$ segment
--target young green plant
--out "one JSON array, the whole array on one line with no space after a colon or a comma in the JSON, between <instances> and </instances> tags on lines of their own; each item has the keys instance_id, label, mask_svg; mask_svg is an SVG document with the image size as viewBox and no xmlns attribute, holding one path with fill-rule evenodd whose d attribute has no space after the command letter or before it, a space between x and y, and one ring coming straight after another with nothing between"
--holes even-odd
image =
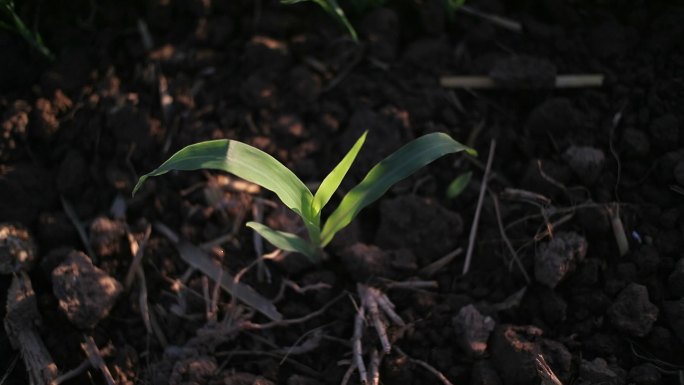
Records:
<instances>
[{"instance_id":1,"label":"young green plant","mask_svg":"<svg viewBox=\"0 0 684 385\"><path fill-rule=\"evenodd\" d=\"M16 33L22 37L28 44L50 61L55 60L53 55L44 43L40 35L37 31L31 31L19 16L16 11L14 0L0 0L0 15L4 15L5 19L0 19L0 28Z\"/></svg>"},{"instance_id":2,"label":"young green plant","mask_svg":"<svg viewBox=\"0 0 684 385\"><path fill-rule=\"evenodd\" d=\"M161 175L174 170L216 169L226 171L275 193L282 202L301 217L308 233L308 240L294 234L272 229L260 223L248 221L247 226L253 229L274 246L283 250L302 253L315 262L320 260L323 248L328 245L337 233L348 225L362 210L385 194L391 186L409 176L422 167L445 155L462 151L475 155L475 151L456 141L445 133L430 133L410 142L374 166L359 184L350 190L342 199L339 205L321 226L321 212L340 185L362 147L367 135L365 131L335 168L324 179L314 195L291 170L270 155L254 147L235 140L213 140L190 145L180 150L155 170L141 177L133 190L134 195L140 188L148 177Z\"/></svg>"},{"instance_id":3,"label":"young green plant","mask_svg":"<svg viewBox=\"0 0 684 385\"><path fill-rule=\"evenodd\" d=\"M345 27L350 35L354 41L358 41L358 37L357 33L355 29L349 21L343 9L338 4L337 0L279 0L283 4L293 4L307 2L311 2L315 3L319 6L341 25Z\"/></svg>"}]
</instances>

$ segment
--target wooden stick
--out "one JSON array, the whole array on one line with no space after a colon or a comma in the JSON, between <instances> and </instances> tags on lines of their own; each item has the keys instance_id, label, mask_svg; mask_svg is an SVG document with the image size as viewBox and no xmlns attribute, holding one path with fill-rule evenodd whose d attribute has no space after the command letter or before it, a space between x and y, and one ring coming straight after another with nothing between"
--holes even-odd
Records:
<instances>
[{"instance_id":1,"label":"wooden stick","mask_svg":"<svg viewBox=\"0 0 684 385\"><path fill-rule=\"evenodd\" d=\"M481 186L477 205L469 237L469 242L462 274L466 275L470 268L479 222L480 217L486 189L496 146L496 140L492 139L490 143L490 148L487 162Z\"/></svg>"},{"instance_id":2,"label":"wooden stick","mask_svg":"<svg viewBox=\"0 0 684 385\"><path fill-rule=\"evenodd\" d=\"M358 370L361 383L365 383L367 379L367 373L365 364L363 358L362 338L365 318L364 315L365 311L363 305L358 308L355 318L354 327L354 331L352 339L352 348L355 366Z\"/></svg>"},{"instance_id":3,"label":"wooden stick","mask_svg":"<svg viewBox=\"0 0 684 385\"><path fill-rule=\"evenodd\" d=\"M447 88L485 89L507 88L488 76L444 76L440 78L440 86ZM568 74L564 75L557 75L553 88L572 88L599 87L603 85L604 79L604 75L600 74Z\"/></svg>"},{"instance_id":4,"label":"wooden stick","mask_svg":"<svg viewBox=\"0 0 684 385\"><path fill-rule=\"evenodd\" d=\"M85 337L85 342L81 344L81 346L89 360L91 365L95 368L100 370L105 380L108 385L116 385L116 382L113 377L109 369L105 363L101 353L94 340L91 336Z\"/></svg>"},{"instance_id":5,"label":"wooden stick","mask_svg":"<svg viewBox=\"0 0 684 385\"><path fill-rule=\"evenodd\" d=\"M14 276L7 294L7 312L4 322L6 332L12 347L19 350L29 376L30 383L34 385L54 385L58 375L58 369L34 325L40 318L36 302L36 298L29 277L23 271L18 274Z\"/></svg>"},{"instance_id":6,"label":"wooden stick","mask_svg":"<svg viewBox=\"0 0 684 385\"><path fill-rule=\"evenodd\" d=\"M466 5L462 5L459 10L469 14L480 18L490 22L493 24L517 33L522 33L523 29L522 24L516 21L492 14L481 11L474 8Z\"/></svg>"}]
</instances>

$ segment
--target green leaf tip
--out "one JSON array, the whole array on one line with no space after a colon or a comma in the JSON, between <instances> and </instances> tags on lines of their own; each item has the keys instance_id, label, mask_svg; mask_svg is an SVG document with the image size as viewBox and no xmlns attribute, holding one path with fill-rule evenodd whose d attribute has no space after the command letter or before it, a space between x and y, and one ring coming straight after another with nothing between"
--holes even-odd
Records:
<instances>
[{"instance_id":1,"label":"green leaf tip","mask_svg":"<svg viewBox=\"0 0 684 385\"><path fill-rule=\"evenodd\" d=\"M313 214L318 216L323 208L328 202L337 190L352 165L365 142L368 133L367 129L359 138L337 166L326 176L316 192L313 201Z\"/></svg>"}]
</instances>

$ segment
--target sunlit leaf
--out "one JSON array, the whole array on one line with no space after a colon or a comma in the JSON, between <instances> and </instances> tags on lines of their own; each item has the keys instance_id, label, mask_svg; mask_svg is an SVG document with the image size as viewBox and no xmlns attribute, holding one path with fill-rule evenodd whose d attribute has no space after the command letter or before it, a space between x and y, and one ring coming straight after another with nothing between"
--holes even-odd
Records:
<instances>
[{"instance_id":1,"label":"sunlit leaf","mask_svg":"<svg viewBox=\"0 0 684 385\"><path fill-rule=\"evenodd\" d=\"M140 178L133 191L134 194L144 183L146 179L152 176L158 176L174 170L216 169L226 171L275 193L285 205L300 215L306 221L312 222L311 204L313 200L313 194L296 175L272 156L252 146L233 140L212 140L190 145L182 149L172 156L158 168Z\"/></svg>"},{"instance_id":2,"label":"sunlit leaf","mask_svg":"<svg viewBox=\"0 0 684 385\"><path fill-rule=\"evenodd\" d=\"M328 202L338 188L357 156L365 141L368 132L366 130L355 143L349 151L335 168L328 174L319 187L314 196L313 203L313 211L314 215L318 215L322 209Z\"/></svg>"},{"instance_id":3,"label":"sunlit leaf","mask_svg":"<svg viewBox=\"0 0 684 385\"><path fill-rule=\"evenodd\" d=\"M245 226L252 228L260 235L270 243L280 249L293 252L300 252L313 260L316 257L317 251L310 243L294 234L286 232L274 230L263 224L256 222L248 222Z\"/></svg>"},{"instance_id":4,"label":"sunlit leaf","mask_svg":"<svg viewBox=\"0 0 684 385\"><path fill-rule=\"evenodd\" d=\"M443 133L432 133L419 138L409 143L398 150L373 167L359 184L346 194L337 208L326 221L321 234L321 245L326 246L333 238L336 233L348 225L358 214L361 210L381 197L394 184L409 176L416 171L444 155L462 151L466 151L474 155L475 151L460 143Z\"/></svg>"},{"instance_id":5,"label":"sunlit leaf","mask_svg":"<svg viewBox=\"0 0 684 385\"><path fill-rule=\"evenodd\" d=\"M447 198L452 199L456 197L462 193L470 182L472 176L472 172L467 172L460 175L449 184L446 194Z\"/></svg>"}]
</instances>

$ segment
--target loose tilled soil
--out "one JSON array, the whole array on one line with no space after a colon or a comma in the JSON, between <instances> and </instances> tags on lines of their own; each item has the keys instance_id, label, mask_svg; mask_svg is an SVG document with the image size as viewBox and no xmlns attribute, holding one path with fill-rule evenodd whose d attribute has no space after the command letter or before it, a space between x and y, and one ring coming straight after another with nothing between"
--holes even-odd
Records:
<instances>
[{"instance_id":1,"label":"loose tilled soil","mask_svg":"<svg viewBox=\"0 0 684 385\"><path fill-rule=\"evenodd\" d=\"M471 7L523 23L522 34L462 12L449 18L439 0L401 1L350 15L362 38L356 45L315 5L280 6L273 1L148 0L141 2L27 2L18 9L27 20L34 20L58 59L46 64L17 36L0 31L0 258L0 295L6 328L0 328L0 375L4 384L27 384L27 369L18 352L16 329L40 337L61 374L80 366L97 345L113 379L120 384L340 384L354 358L352 341L360 293L387 294L404 326L383 318L393 349L382 357L379 373L382 384L438 384L438 372L454 384L538 384L537 361L541 356L563 384L678 384L684 363L684 7L676 1L468 1ZM152 169L180 147L205 139L239 138L274 155L306 182L319 182L365 129L369 140L342 188L347 192L375 162L408 141L428 132L446 132L480 151L476 161L461 155L446 156L395 187L334 240L325 262L315 267L297 254L270 259L246 271L240 280L273 302L286 321L314 314L301 322L276 323L214 287L219 274L236 274L271 247L256 242L244 223L255 218L280 229L298 231L301 225L267 192L218 172L175 173L150 180L134 199L129 194L138 176ZM441 75L496 75L511 57L532 57L527 74L604 74L604 86L553 91L509 83L505 89L477 91L447 90L438 85ZM470 273L462 277L465 250L492 138L496 146ZM192 269L159 227L159 222L205 252L214 263L213 280ZM40 316L18 316L4 304L12 281L20 279L28 271ZM366 364L383 347L371 323L365 325L361 340ZM449 181L469 170L474 178L455 200L444 197ZM101 369L88 368L68 383L105 383ZM139 270L132 268L134 245L145 247ZM629 251L620 257L615 230L628 239ZM435 287L402 288L397 282L432 281ZM70 217L81 222L88 242L85 246ZM446 265L432 271L427 267L446 256ZM511 252L512 248L529 278L528 283ZM360 382L353 372L349 384Z\"/></svg>"}]
</instances>

